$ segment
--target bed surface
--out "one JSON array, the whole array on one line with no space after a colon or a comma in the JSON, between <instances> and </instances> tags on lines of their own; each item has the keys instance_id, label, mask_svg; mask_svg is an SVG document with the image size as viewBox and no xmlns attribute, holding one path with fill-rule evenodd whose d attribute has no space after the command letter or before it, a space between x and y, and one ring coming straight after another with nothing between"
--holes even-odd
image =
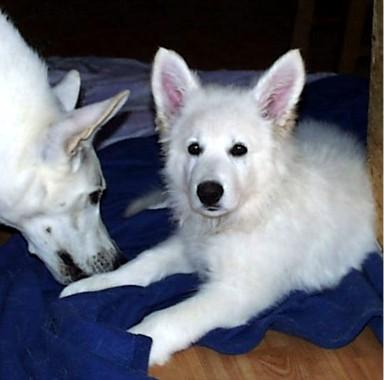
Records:
<instances>
[{"instance_id":1,"label":"bed surface","mask_svg":"<svg viewBox=\"0 0 384 380\"><path fill-rule=\"evenodd\" d=\"M150 338L128 334L124 331L152 311L175 303L194 293L200 284L196 275L174 275L147 287L127 286L94 293L86 293L63 299L57 298L62 288L51 276L42 262L27 253L26 244L20 235L16 235L0 249L0 379L148 379L147 359L150 347ZM97 138L97 146L108 188L102 202L102 213L108 229L128 259L167 237L172 231L168 209L148 210L128 219L122 216L126 205L140 194L161 185L159 151L153 124L153 110L149 85L150 65L133 60L88 58L49 58L51 82L56 83L65 72L74 68L80 71L83 85L80 102L86 104L102 99L126 88L130 89L131 96L119 115L106 126ZM303 337L320 346L333 348L348 344L368 324L380 340L382 335L382 258L373 251L365 263L362 272L350 271L337 288L314 294L295 292L277 306L243 326L228 330L220 329L211 332L197 343L222 353L245 353L258 344L268 329L272 329ZM366 138L368 99L368 85L366 81L355 77L322 74L310 75L301 101L299 115L334 122L354 134L364 143ZM227 71L201 72L203 80L226 84L249 85L261 74L248 71Z\"/></svg>"}]
</instances>

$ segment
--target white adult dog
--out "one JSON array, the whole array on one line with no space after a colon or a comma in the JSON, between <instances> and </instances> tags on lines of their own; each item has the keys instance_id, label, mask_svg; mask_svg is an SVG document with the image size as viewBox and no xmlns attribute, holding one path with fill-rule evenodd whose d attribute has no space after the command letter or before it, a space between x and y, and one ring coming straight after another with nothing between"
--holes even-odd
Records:
<instances>
[{"instance_id":1,"label":"white adult dog","mask_svg":"<svg viewBox=\"0 0 384 380\"><path fill-rule=\"evenodd\" d=\"M29 251L40 257L57 280L65 284L90 274L112 269L120 253L110 238L101 220L99 212L99 200L105 185L98 160L92 145L92 139L99 127L104 124L117 112L127 99L128 93L123 92L108 100L74 110L80 87L80 77L78 72L70 71L54 89L49 86L46 66L34 51L30 49L10 21L0 12L0 169L0 222L20 230L28 242Z\"/></svg>"},{"instance_id":2,"label":"white adult dog","mask_svg":"<svg viewBox=\"0 0 384 380\"><path fill-rule=\"evenodd\" d=\"M351 268L359 268L367 253L375 247L373 202L363 153L353 138L323 124L308 122L302 125L293 133L295 114L294 110L304 84L305 70L298 50L290 51L274 63L253 88L247 90L212 86L203 87L180 56L161 48L154 59L152 86L166 158L165 174L174 215L179 224L178 232L167 241L139 255L135 260L110 273L97 275L70 285L63 291L62 296L87 291L129 284L145 286L170 274L197 271L206 281L194 296L176 305L151 314L128 331L152 337L153 343L150 355L150 364L163 364L175 352L187 347L212 329L239 326L274 304L295 289L312 291L335 286Z\"/></svg>"}]
</instances>

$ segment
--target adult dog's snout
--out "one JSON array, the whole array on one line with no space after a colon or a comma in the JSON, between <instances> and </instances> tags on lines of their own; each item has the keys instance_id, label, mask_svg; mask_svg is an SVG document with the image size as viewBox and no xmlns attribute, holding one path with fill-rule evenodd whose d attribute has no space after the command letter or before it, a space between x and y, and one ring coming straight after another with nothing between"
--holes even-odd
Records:
<instances>
[{"instance_id":1,"label":"adult dog's snout","mask_svg":"<svg viewBox=\"0 0 384 380\"><path fill-rule=\"evenodd\" d=\"M200 183L197 187L197 193L198 197L203 205L208 208L216 206L222 196L224 192L224 188L220 183L213 181L207 181Z\"/></svg>"},{"instance_id":2,"label":"adult dog's snout","mask_svg":"<svg viewBox=\"0 0 384 380\"><path fill-rule=\"evenodd\" d=\"M82 264L76 263L70 253L64 250L56 252L61 260L60 273L64 279L63 282L66 283L74 282L97 273L101 273L111 271L116 269L125 263L127 260L119 249L115 247L111 249L101 250L89 258Z\"/></svg>"}]
</instances>

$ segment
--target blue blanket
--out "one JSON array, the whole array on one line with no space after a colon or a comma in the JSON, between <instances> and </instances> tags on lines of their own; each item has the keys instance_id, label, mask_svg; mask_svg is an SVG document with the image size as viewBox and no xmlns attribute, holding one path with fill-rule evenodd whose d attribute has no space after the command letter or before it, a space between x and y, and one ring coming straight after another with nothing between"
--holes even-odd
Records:
<instances>
[{"instance_id":1,"label":"blue blanket","mask_svg":"<svg viewBox=\"0 0 384 380\"><path fill-rule=\"evenodd\" d=\"M171 305L192 294L200 285L196 275L175 275L146 287L126 286L93 293L80 294L66 299L57 299L62 288L52 277L40 261L27 253L25 241L16 234L8 243L0 248L0 379L79 380L114 379L148 379L147 362L151 342L148 337L130 335L124 331L152 311ZM217 329L202 338L198 343L224 353L236 354L246 352L258 344L269 328L302 337L323 347L333 348L345 345L355 338L366 325L370 325L378 338L382 340L382 258L373 252L364 263L363 271L351 271L342 281L337 288L314 294L295 292L277 306L243 326L228 330ZM99 152L108 187L102 205L102 214L112 236L129 259L167 237L173 230L167 210L148 210L128 219L121 217L128 202L149 189L160 186L159 169L159 149L155 136L117 141ZM336 76L314 81L306 86L299 114L336 122L344 128L353 132L364 142L366 132L367 82L352 78Z\"/></svg>"}]
</instances>

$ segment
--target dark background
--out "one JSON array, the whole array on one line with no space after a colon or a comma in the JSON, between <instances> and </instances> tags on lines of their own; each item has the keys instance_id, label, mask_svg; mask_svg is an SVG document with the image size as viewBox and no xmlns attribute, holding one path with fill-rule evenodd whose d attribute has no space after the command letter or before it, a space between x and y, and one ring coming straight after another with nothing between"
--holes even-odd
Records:
<instances>
[{"instance_id":1,"label":"dark background","mask_svg":"<svg viewBox=\"0 0 384 380\"><path fill-rule=\"evenodd\" d=\"M191 67L202 69L265 69L280 55L292 47L301 47L309 72L328 71L352 73L368 76L369 68L372 1L366 0L224 0L219 1L185 0L88 0L68 0L64 1L44 0L0 0L0 5L10 16L28 42L44 56L55 55L67 56L90 55L134 58L147 62L151 61L158 47L162 46L176 50L187 60Z\"/></svg>"}]
</instances>

